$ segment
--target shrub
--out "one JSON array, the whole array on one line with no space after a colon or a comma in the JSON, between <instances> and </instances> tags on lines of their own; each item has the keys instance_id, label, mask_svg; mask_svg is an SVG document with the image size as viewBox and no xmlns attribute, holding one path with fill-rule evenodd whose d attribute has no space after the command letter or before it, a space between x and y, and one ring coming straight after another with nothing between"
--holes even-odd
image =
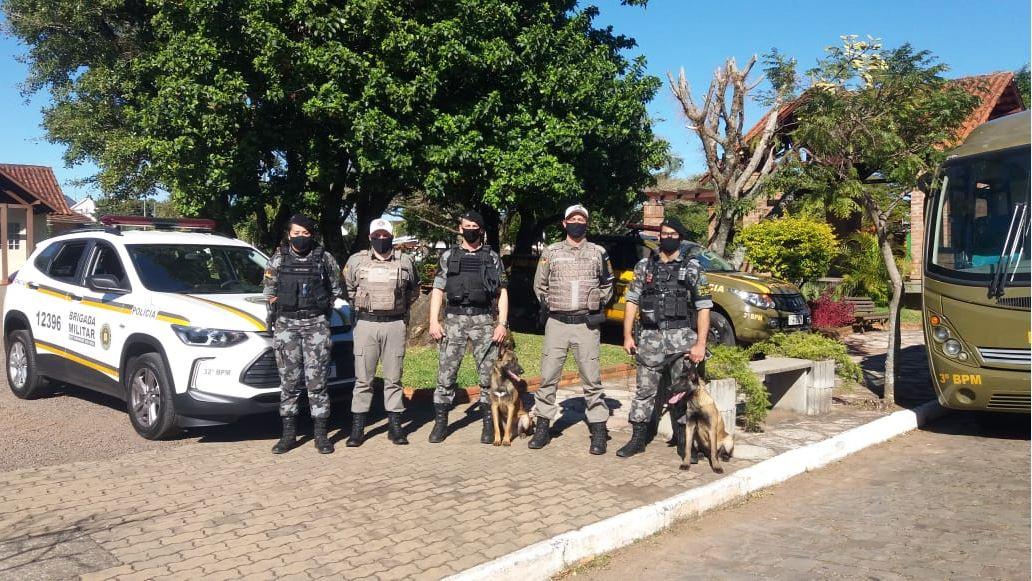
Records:
<instances>
[{"instance_id":1,"label":"shrub","mask_svg":"<svg viewBox=\"0 0 1032 581\"><path fill-rule=\"evenodd\" d=\"M757 354L762 354L768 357L789 357L807 359L815 361L831 359L836 362L836 374L845 379L850 379L859 383L863 383L863 375L861 367L849 357L845 345L837 341L818 334L802 332L795 333L778 333L763 341L754 344L746 350L747 356L751 357Z\"/></svg>"},{"instance_id":2,"label":"shrub","mask_svg":"<svg viewBox=\"0 0 1032 581\"><path fill-rule=\"evenodd\" d=\"M836 300L830 293L826 292L810 305L812 320L812 326L817 329L824 329L835 328L850 325L854 320L854 310L852 305L844 300Z\"/></svg>"},{"instance_id":3,"label":"shrub","mask_svg":"<svg viewBox=\"0 0 1032 581\"><path fill-rule=\"evenodd\" d=\"M749 431L759 431L762 423L768 412L770 404L766 388L748 366L750 358L746 351L740 348L722 345L716 345L711 348L712 356L706 361L705 372L707 380L723 379L730 378L736 380L739 393L745 394L746 404L744 416L745 427Z\"/></svg>"},{"instance_id":4,"label":"shrub","mask_svg":"<svg viewBox=\"0 0 1032 581\"><path fill-rule=\"evenodd\" d=\"M888 272L883 260L877 237L871 233L861 232L849 237L842 245L840 257L843 279L835 291L845 296L867 296L880 306L888 305L890 293ZM909 272L909 262L904 258L896 256L897 267L905 280Z\"/></svg>"},{"instance_id":5,"label":"shrub","mask_svg":"<svg viewBox=\"0 0 1032 581\"><path fill-rule=\"evenodd\" d=\"M815 279L826 274L831 263L837 252L838 242L828 223L807 217L786 216L781 218L763 221L745 228L736 236L736 241L744 246L747 258L757 270L769 272L775 276L799 283Z\"/></svg>"}]
</instances>

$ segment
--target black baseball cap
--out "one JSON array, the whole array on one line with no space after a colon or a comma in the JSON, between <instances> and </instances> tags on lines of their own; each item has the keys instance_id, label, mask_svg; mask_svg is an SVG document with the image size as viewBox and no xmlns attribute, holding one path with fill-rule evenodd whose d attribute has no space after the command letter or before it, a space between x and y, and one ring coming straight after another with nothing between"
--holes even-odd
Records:
<instances>
[{"instance_id":1,"label":"black baseball cap","mask_svg":"<svg viewBox=\"0 0 1032 581\"><path fill-rule=\"evenodd\" d=\"M478 211L474 210L468 210L460 216L460 220L462 219L470 221L476 223L481 229L485 229L485 224L483 216Z\"/></svg>"}]
</instances>

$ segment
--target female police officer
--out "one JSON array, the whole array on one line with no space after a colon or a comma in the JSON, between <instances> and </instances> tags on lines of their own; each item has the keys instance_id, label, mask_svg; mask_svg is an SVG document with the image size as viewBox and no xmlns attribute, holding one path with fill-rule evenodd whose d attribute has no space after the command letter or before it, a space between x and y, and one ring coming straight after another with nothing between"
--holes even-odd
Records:
<instances>
[{"instance_id":1,"label":"female police officer","mask_svg":"<svg viewBox=\"0 0 1032 581\"><path fill-rule=\"evenodd\" d=\"M271 258L264 280L264 293L269 305L274 334L274 350L281 377L281 401L279 409L283 424L282 437L271 450L276 454L287 452L296 445L296 422L301 375L303 370L314 427L315 446L320 453L331 454L334 449L327 436L327 423L330 413L330 404L325 381L326 371L330 356L331 340L328 315L336 298L343 296L339 267L335 259L314 242L315 222L307 216L296 214L290 219L287 240Z\"/></svg>"}]
</instances>

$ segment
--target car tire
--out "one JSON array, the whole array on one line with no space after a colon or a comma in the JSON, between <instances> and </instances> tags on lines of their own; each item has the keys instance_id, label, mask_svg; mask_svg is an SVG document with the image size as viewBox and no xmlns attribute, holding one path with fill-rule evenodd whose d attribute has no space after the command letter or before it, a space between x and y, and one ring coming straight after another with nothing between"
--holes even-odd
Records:
<instances>
[{"instance_id":1,"label":"car tire","mask_svg":"<svg viewBox=\"0 0 1032 581\"><path fill-rule=\"evenodd\" d=\"M38 397L44 393L49 385L48 380L39 374L36 359L36 351L29 331L23 330L18 330L13 332L8 336L6 344L7 378L9 388L15 396L21 399L32 399Z\"/></svg>"},{"instance_id":2,"label":"car tire","mask_svg":"<svg viewBox=\"0 0 1032 581\"><path fill-rule=\"evenodd\" d=\"M710 311L710 323L707 343L715 345L719 345L736 346L736 341L734 329L730 321L722 314L715 311Z\"/></svg>"},{"instance_id":3,"label":"car tire","mask_svg":"<svg viewBox=\"0 0 1032 581\"><path fill-rule=\"evenodd\" d=\"M149 440L166 439L178 433L177 419L172 398L172 384L162 359L157 353L146 353L133 358L128 362L125 383L127 410L133 427L139 435Z\"/></svg>"}]
</instances>

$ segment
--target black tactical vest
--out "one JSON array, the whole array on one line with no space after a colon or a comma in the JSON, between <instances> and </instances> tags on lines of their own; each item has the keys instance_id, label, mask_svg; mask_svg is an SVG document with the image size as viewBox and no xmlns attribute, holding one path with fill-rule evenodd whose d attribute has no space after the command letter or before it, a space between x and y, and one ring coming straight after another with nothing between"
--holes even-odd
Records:
<instances>
[{"instance_id":1,"label":"black tactical vest","mask_svg":"<svg viewBox=\"0 0 1032 581\"><path fill-rule=\"evenodd\" d=\"M276 292L277 300L276 305L282 313L287 314L303 311L314 312L326 311L330 306L330 289L323 263L323 248L319 245L311 251L307 260L299 260L285 244L280 251L282 258Z\"/></svg>"},{"instance_id":2,"label":"black tactical vest","mask_svg":"<svg viewBox=\"0 0 1032 581\"><path fill-rule=\"evenodd\" d=\"M486 245L475 251L471 252L460 246L456 246L451 249L447 265L445 292L449 306L484 308L490 307L495 293L499 287L500 274L491 258L489 249Z\"/></svg>"},{"instance_id":3,"label":"black tactical vest","mask_svg":"<svg viewBox=\"0 0 1032 581\"><path fill-rule=\"evenodd\" d=\"M691 325L694 319L694 309L692 304L687 271L687 255L678 261L664 263L659 260L658 254L654 254L649 261L639 305L643 326L654 327L671 325L678 326Z\"/></svg>"}]
</instances>

